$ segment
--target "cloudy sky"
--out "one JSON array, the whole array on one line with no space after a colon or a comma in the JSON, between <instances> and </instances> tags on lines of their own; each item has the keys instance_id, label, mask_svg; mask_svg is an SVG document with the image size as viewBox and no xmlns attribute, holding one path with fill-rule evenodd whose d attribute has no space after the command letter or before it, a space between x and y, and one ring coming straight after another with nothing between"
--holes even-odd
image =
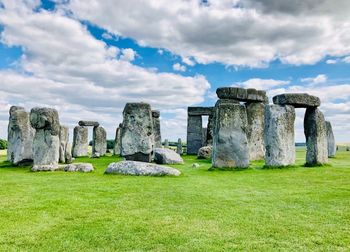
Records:
<instances>
[{"instance_id":1,"label":"cloudy sky","mask_svg":"<svg viewBox=\"0 0 350 252\"><path fill-rule=\"evenodd\" d=\"M8 111L11 105L21 105L29 109L35 106L53 106L59 111L61 123L73 127L82 119L99 121L107 130L109 139L114 137L115 127L122 121L122 111L126 102L149 102L153 108L161 110L163 138L174 140L180 137L186 139L187 106L212 106L216 100L215 89L224 86L240 86L267 90L270 97L276 94L287 92L306 92L319 96L322 101L321 109L332 123L338 142L350 142L350 0L295 0L291 1L269 0L105 0L57 0L53 1L27 0L0 0L0 138L6 138ZM299 110L296 122L296 141L304 141L302 126L304 110Z\"/></svg>"}]
</instances>

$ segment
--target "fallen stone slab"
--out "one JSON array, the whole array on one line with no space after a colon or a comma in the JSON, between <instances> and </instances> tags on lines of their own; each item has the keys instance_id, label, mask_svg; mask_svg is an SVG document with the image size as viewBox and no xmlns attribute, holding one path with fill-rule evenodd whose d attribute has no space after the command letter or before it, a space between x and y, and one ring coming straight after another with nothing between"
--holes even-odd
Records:
<instances>
[{"instance_id":1,"label":"fallen stone slab","mask_svg":"<svg viewBox=\"0 0 350 252\"><path fill-rule=\"evenodd\" d=\"M167 176L165 175L174 176L178 176L182 173L176 169L170 167L162 166L155 164L143 162L135 161L122 161L120 162L110 163L105 172L107 174L120 174L124 175L145 176Z\"/></svg>"},{"instance_id":2,"label":"fallen stone slab","mask_svg":"<svg viewBox=\"0 0 350 252\"><path fill-rule=\"evenodd\" d=\"M291 105L295 107L296 108L301 108L316 107L320 106L321 103L319 98L315 96L307 94L308 93L290 93L286 94L281 94L273 97L273 103L279 105Z\"/></svg>"},{"instance_id":3,"label":"fallen stone slab","mask_svg":"<svg viewBox=\"0 0 350 252\"><path fill-rule=\"evenodd\" d=\"M266 91L253 89L247 89L236 87L221 87L223 88L218 88L216 91L218 98L223 99L227 99L240 101L245 102L267 102L268 100L266 93Z\"/></svg>"},{"instance_id":4,"label":"fallen stone slab","mask_svg":"<svg viewBox=\"0 0 350 252\"><path fill-rule=\"evenodd\" d=\"M95 121L80 121L78 122L79 126L88 126L97 127L99 126L99 122Z\"/></svg>"},{"instance_id":5,"label":"fallen stone slab","mask_svg":"<svg viewBox=\"0 0 350 252\"><path fill-rule=\"evenodd\" d=\"M31 169L31 171L35 172L42 171L55 171L62 170L64 169L64 165L52 164L48 165L34 165Z\"/></svg>"},{"instance_id":6,"label":"fallen stone slab","mask_svg":"<svg viewBox=\"0 0 350 252\"><path fill-rule=\"evenodd\" d=\"M88 163L76 163L74 164L69 164L64 167L64 171L69 172L92 172L94 169L92 164Z\"/></svg>"},{"instance_id":7,"label":"fallen stone slab","mask_svg":"<svg viewBox=\"0 0 350 252\"><path fill-rule=\"evenodd\" d=\"M200 148L198 152L197 157L199 159L210 159L212 156L212 146L204 146Z\"/></svg>"},{"instance_id":8,"label":"fallen stone slab","mask_svg":"<svg viewBox=\"0 0 350 252\"><path fill-rule=\"evenodd\" d=\"M155 158L155 162L159 164L183 164L183 160L179 154L172 150L167 148L155 148L154 151Z\"/></svg>"}]
</instances>

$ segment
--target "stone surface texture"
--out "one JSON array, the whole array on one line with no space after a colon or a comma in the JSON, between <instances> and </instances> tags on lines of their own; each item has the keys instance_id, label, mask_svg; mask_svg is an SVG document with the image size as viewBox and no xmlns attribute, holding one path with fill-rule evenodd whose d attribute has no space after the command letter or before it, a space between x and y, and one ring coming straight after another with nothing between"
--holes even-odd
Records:
<instances>
[{"instance_id":1,"label":"stone surface texture","mask_svg":"<svg viewBox=\"0 0 350 252\"><path fill-rule=\"evenodd\" d=\"M107 174L121 174L125 175L146 176L163 176L167 175L174 176L178 176L182 173L176 169L164 166L162 166L155 164L142 162L132 161L120 161L122 162L111 163L108 167L105 172Z\"/></svg>"},{"instance_id":2,"label":"stone surface texture","mask_svg":"<svg viewBox=\"0 0 350 252\"><path fill-rule=\"evenodd\" d=\"M320 165L328 163L328 154L327 133L327 129L323 113L319 109L315 108L307 108L304 119L304 134L305 132L307 150L306 155L306 166Z\"/></svg>"},{"instance_id":3,"label":"stone surface texture","mask_svg":"<svg viewBox=\"0 0 350 252\"><path fill-rule=\"evenodd\" d=\"M77 126L74 128L73 135L73 139L72 156L75 157L81 157L88 156L88 128L87 128L83 126Z\"/></svg>"},{"instance_id":4,"label":"stone surface texture","mask_svg":"<svg viewBox=\"0 0 350 252\"><path fill-rule=\"evenodd\" d=\"M216 104L214 134L213 144L212 165L217 168L247 168L249 165L249 154L248 143L246 134L247 126L247 115L245 106L238 104L234 102L230 103L226 101L222 102L220 99Z\"/></svg>"},{"instance_id":5,"label":"stone surface texture","mask_svg":"<svg viewBox=\"0 0 350 252\"><path fill-rule=\"evenodd\" d=\"M59 154L59 162L62 163L66 163L66 157L67 147L69 140L69 128L65 126L61 125L60 128L59 137L60 141Z\"/></svg>"},{"instance_id":6,"label":"stone surface texture","mask_svg":"<svg viewBox=\"0 0 350 252\"><path fill-rule=\"evenodd\" d=\"M153 153L154 142L153 127L153 122L151 108L149 104L145 103L127 103L124 109L123 114L123 121L121 131L121 155L128 160L140 161L147 162L151 162Z\"/></svg>"},{"instance_id":7,"label":"stone surface texture","mask_svg":"<svg viewBox=\"0 0 350 252\"><path fill-rule=\"evenodd\" d=\"M246 89L238 87L223 87L217 89L216 92L219 99L231 99L244 102L265 102L267 101L267 97L266 92L262 90L250 89Z\"/></svg>"},{"instance_id":8,"label":"stone surface texture","mask_svg":"<svg viewBox=\"0 0 350 252\"><path fill-rule=\"evenodd\" d=\"M12 164L16 165L27 164L33 162L33 153L32 148L35 129L31 127L29 117L29 113L25 111L23 107L12 106L9 112L10 114L8 128L8 139L7 158Z\"/></svg>"},{"instance_id":9,"label":"stone surface texture","mask_svg":"<svg viewBox=\"0 0 350 252\"><path fill-rule=\"evenodd\" d=\"M179 138L177 144L177 148L176 153L180 155L184 154L183 153L182 142L181 138Z\"/></svg>"},{"instance_id":10,"label":"stone surface texture","mask_svg":"<svg viewBox=\"0 0 350 252\"><path fill-rule=\"evenodd\" d=\"M97 127L99 126L99 122L95 121L80 121L78 122L79 126L88 126Z\"/></svg>"},{"instance_id":11,"label":"stone surface texture","mask_svg":"<svg viewBox=\"0 0 350 252\"><path fill-rule=\"evenodd\" d=\"M106 154L107 148L107 138L106 131L103 127L99 126L93 128L93 140L92 153L95 154L95 153L99 153L99 156L103 156Z\"/></svg>"},{"instance_id":12,"label":"stone surface texture","mask_svg":"<svg viewBox=\"0 0 350 252\"><path fill-rule=\"evenodd\" d=\"M265 156L264 133L264 112L265 104L261 102L256 102L252 103L247 103L245 104L247 112L247 118L248 122L247 127L247 136L249 149L250 161L259 160L263 160Z\"/></svg>"},{"instance_id":13,"label":"stone surface texture","mask_svg":"<svg viewBox=\"0 0 350 252\"><path fill-rule=\"evenodd\" d=\"M331 123L328 121L326 121L327 133L328 152L328 157L335 157L336 153L336 144Z\"/></svg>"},{"instance_id":14,"label":"stone surface texture","mask_svg":"<svg viewBox=\"0 0 350 252\"><path fill-rule=\"evenodd\" d=\"M265 108L265 116L264 139L266 149L265 158L265 165L268 166L275 167L293 165L295 162L295 147L294 132L295 110L293 106L267 105Z\"/></svg>"},{"instance_id":15,"label":"stone surface texture","mask_svg":"<svg viewBox=\"0 0 350 252\"><path fill-rule=\"evenodd\" d=\"M296 108L301 108L316 107L320 106L321 103L319 98L315 96L310 95L306 93L289 93L285 94L281 94L273 97L273 103L279 105L291 105L295 107Z\"/></svg>"},{"instance_id":16,"label":"stone surface texture","mask_svg":"<svg viewBox=\"0 0 350 252\"><path fill-rule=\"evenodd\" d=\"M187 130L187 154L197 154L198 151L200 147L202 147L203 138L202 125L202 116L198 115L194 116L188 115Z\"/></svg>"},{"instance_id":17,"label":"stone surface texture","mask_svg":"<svg viewBox=\"0 0 350 252\"><path fill-rule=\"evenodd\" d=\"M160 112L157 110L152 110L153 129L154 139L154 147L157 148L161 148L162 146L161 134L160 117Z\"/></svg>"},{"instance_id":18,"label":"stone surface texture","mask_svg":"<svg viewBox=\"0 0 350 252\"><path fill-rule=\"evenodd\" d=\"M121 149L121 133L120 135L121 131L119 126L116 130L115 138L114 142L113 155L120 155Z\"/></svg>"},{"instance_id":19,"label":"stone surface texture","mask_svg":"<svg viewBox=\"0 0 350 252\"><path fill-rule=\"evenodd\" d=\"M84 172L84 173L88 172L92 172L94 169L92 164L88 163L76 163L72 164L69 164L64 167L64 171L71 172Z\"/></svg>"},{"instance_id":20,"label":"stone surface texture","mask_svg":"<svg viewBox=\"0 0 350 252\"><path fill-rule=\"evenodd\" d=\"M183 164L183 160L179 154L172 150L167 148L155 148L154 150L155 158L155 162L159 164Z\"/></svg>"},{"instance_id":21,"label":"stone surface texture","mask_svg":"<svg viewBox=\"0 0 350 252\"><path fill-rule=\"evenodd\" d=\"M197 157L199 159L211 159L212 157L212 146L204 146L200 148L198 152Z\"/></svg>"},{"instance_id":22,"label":"stone surface texture","mask_svg":"<svg viewBox=\"0 0 350 252\"><path fill-rule=\"evenodd\" d=\"M45 166L52 166L54 170L56 165L58 167L60 142L59 138L60 128L59 118L57 110L50 108L42 108L36 107L31 110L30 115L30 120L32 127L36 129L33 144L33 163L36 170L42 169L46 170Z\"/></svg>"}]
</instances>

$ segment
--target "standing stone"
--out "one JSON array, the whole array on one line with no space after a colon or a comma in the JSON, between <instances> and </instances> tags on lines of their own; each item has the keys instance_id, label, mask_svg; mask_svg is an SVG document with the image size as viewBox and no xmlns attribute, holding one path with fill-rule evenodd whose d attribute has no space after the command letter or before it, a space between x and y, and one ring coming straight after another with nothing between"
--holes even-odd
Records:
<instances>
[{"instance_id":1,"label":"standing stone","mask_svg":"<svg viewBox=\"0 0 350 252\"><path fill-rule=\"evenodd\" d=\"M169 143L168 139L165 139L164 142L164 148L169 148Z\"/></svg>"},{"instance_id":2,"label":"standing stone","mask_svg":"<svg viewBox=\"0 0 350 252\"><path fill-rule=\"evenodd\" d=\"M202 146L202 140L203 136L202 127L202 116L198 115L188 115L187 136L187 154L197 154L200 147L201 148Z\"/></svg>"},{"instance_id":3,"label":"standing stone","mask_svg":"<svg viewBox=\"0 0 350 252\"><path fill-rule=\"evenodd\" d=\"M247 168L249 165L249 154L248 143L246 134L247 122L246 108L235 101L225 100L220 100L216 103L215 110L215 120L213 144L212 165L217 168Z\"/></svg>"},{"instance_id":4,"label":"standing stone","mask_svg":"<svg viewBox=\"0 0 350 252\"><path fill-rule=\"evenodd\" d=\"M44 170L54 170L58 169L59 154L60 142L59 135L60 131L60 127L59 118L57 110L50 108L42 108L36 107L31 110L30 115L30 120L32 127L36 129L33 144L33 149L34 165L32 169L37 171Z\"/></svg>"},{"instance_id":5,"label":"standing stone","mask_svg":"<svg viewBox=\"0 0 350 252\"><path fill-rule=\"evenodd\" d=\"M124 109L123 114L123 121L121 131L121 155L127 160L140 161L147 162L151 162L153 153L154 136L153 135L153 123L151 109L150 105L146 103L127 103Z\"/></svg>"},{"instance_id":6,"label":"standing stone","mask_svg":"<svg viewBox=\"0 0 350 252\"><path fill-rule=\"evenodd\" d=\"M93 140L92 153L93 155L98 153L99 155L100 156L104 156L106 153L107 147L106 132L104 128L100 126L98 126L93 128Z\"/></svg>"},{"instance_id":7,"label":"standing stone","mask_svg":"<svg viewBox=\"0 0 350 252\"><path fill-rule=\"evenodd\" d=\"M61 125L60 128L59 138L60 140L59 157L59 162L61 163L65 163L66 161L66 154L67 146L69 139L69 128L65 126Z\"/></svg>"},{"instance_id":8,"label":"standing stone","mask_svg":"<svg viewBox=\"0 0 350 252\"><path fill-rule=\"evenodd\" d=\"M33 156L32 147L35 130L31 127L29 119L29 113L25 111L23 107L11 106L9 113L10 114L8 128L8 140L7 159L15 165L19 165L33 162Z\"/></svg>"},{"instance_id":9,"label":"standing stone","mask_svg":"<svg viewBox=\"0 0 350 252\"><path fill-rule=\"evenodd\" d=\"M73 160L72 155L72 145L69 143L67 143L65 157L65 163L67 164L71 164Z\"/></svg>"},{"instance_id":10,"label":"standing stone","mask_svg":"<svg viewBox=\"0 0 350 252\"><path fill-rule=\"evenodd\" d=\"M77 126L74 128L73 135L73 143L72 156L75 157L81 157L88 156L88 130L86 127L82 126Z\"/></svg>"},{"instance_id":11,"label":"standing stone","mask_svg":"<svg viewBox=\"0 0 350 252\"><path fill-rule=\"evenodd\" d=\"M265 104L260 102L256 102L252 103L248 103L246 104L248 124L247 131L248 144L249 148L250 159L251 161L258 160L263 160L265 156L264 135L264 112Z\"/></svg>"},{"instance_id":12,"label":"standing stone","mask_svg":"<svg viewBox=\"0 0 350 252\"><path fill-rule=\"evenodd\" d=\"M152 110L153 129L154 139L154 147L157 148L162 148L161 134L160 119L160 112L157 110Z\"/></svg>"},{"instance_id":13,"label":"standing stone","mask_svg":"<svg viewBox=\"0 0 350 252\"><path fill-rule=\"evenodd\" d=\"M178 138L177 149L177 154L182 155L183 154L182 143L181 138Z\"/></svg>"},{"instance_id":14,"label":"standing stone","mask_svg":"<svg viewBox=\"0 0 350 252\"><path fill-rule=\"evenodd\" d=\"M337 148L335 141L335 140L333 132L331 123L328 121L326 121L327 133L328 152L328 157L335 157L336 152Z\"/></svg>"},{"instance_id":15,"label":"standing stone","mask_svg":"<svg viewBox=\"0 0 350 252\"><path fill-rule=\"evenodd\" d=\"M206 146L207 140L207 128L202 128L202 145L200 146Z\"/></svg>"},{"instance_id":16,"label":"standing stone","mask_svg":"<svg viewBox=\"0 0 350 252\"><path fill-rule=\"evenodd\" d=\"M325 121L323 113L317 108L310 107L306 109L304 120L304 134L305 132L307 150L306 157L306 166L322 165L328 163L328 153L327 134L327 130Z\"/></svg>"},{"instance_id":17,"label":"standing stone","mask_svg":"<svg viewBox=\"0 0 350 252\"><path fill-rule=\"evenodd\" d=\"M119 125L119 126L116 130L116 132L114 144L113 155L120 155L120 150L121 152L120 147L121 147L120 140L121 125Z\"/></svg>"},{"instance_id":18,"label":"standing stone","mask_svg":"<svg viewBox=\"0 0 350 252\"><path fill-rule=\"evenodd\" d=\"M206 141L205 145L212 145L213 139L213 125L214 121L213 119L213 115L209 115L208 120L207 128Z\"/></svg>"},{"instance_id":19,"label":"standing stone","mask_svg":"<svg viewBox=\"0 0 350 252\"><path fill-rule=\"evenodd\" d=\"M287 106L275 105L265 105L265 116L264 139L266 149L265 158L265 165L273 167L293 165L295 161L295 151L294 132L295 110L294 106L285 105Z\"/></svg>"}]
</instances>

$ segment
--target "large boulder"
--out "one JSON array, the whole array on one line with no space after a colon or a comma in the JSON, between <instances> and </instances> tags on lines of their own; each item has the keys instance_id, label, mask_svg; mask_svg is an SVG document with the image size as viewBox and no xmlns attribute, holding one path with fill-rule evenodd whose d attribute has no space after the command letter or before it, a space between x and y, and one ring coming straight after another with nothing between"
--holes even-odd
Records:
<instances>
[{"instance_id":1,"label":"large boulder","mask_svg":"<svg viewBox=\"0 0 350 252\"><path fill-rule=\"evenodd\" d=\"M155 148L154 150L155 158L155 162L159 164L183 164L183 160L179 154L172 150L167 148Z\"/></svg>"},{"instance_id":2,"label":"large boulder","mask_svg":"<svg viewBox=\"0 0 350 252\"><path fill-rule=\"evenodd\" d=\"M231 99L244 102L265 102L267 101L267 97L266 92L262 90L250 89L246 89L238 87L223 87L217 89L216 92L219 99Z\"/></svg>"},{"instance_id":3,"label":"large boulder","mask_svg":"<svg viewBox=\"0 0 350 252\"><path fill-rule=\"evenodd\" d=\"M34 163L33 170L46 170L50 167L50 169L56 169L58 166L60 141L59 137L60 127L59 118L57 110L50 108L42 108L36 107L31 110L30 115L30 120L32 127L36 129L36 131L33 143L33 159Z\"/></svg>"},{"instance_id":4,"label":"large boulder","mask_svg":"<svg viewBox=\"0 0 350 252\"><path fill-rule=\"evenodd\" d=\"M73 140L72 155L74 158L77 157L81 157L88 156L88 128L87 128L83 126L77 126L74 128L73 135Z\"/></svg>"},{"instance_id":5,"label":"large boulder","mask_svg":"<svg viewBox=\"0 0 350 252\"><path fill-rule=\"evenodd\" d=\"M69 128L65 126L61 125L60 127L60 131L59 136L60 141L59 158L59 162L62 163L66 163L66 157L67 147L69 140Z\"/></svg>"},{"instance_id":6,"label":"large boulder","mask_svg":"<svg viewBox=\"0 0 350 252\"><path fill-rule=\"evenodd\" d=\"M178 176L182 173L176 169L170 167L162 166L150 163L141 162L135 161L120 161L122 162L111 163L108 167L105 172L107 174L121 174L125 175L148 176L163 176L167 175L174 176Z\"/></svg>"},{"instance_id":7,"label":"large boulder","mask_svg":"<svg viewBox=\"0 0 350 252\"><path fill-rule=\"evenodd\" d=\"M327 133L327 129L323 113L319 109L315 108L307 108L304 119L304 134L305 132L307 150L306 157L306 166L322 165L328 163L328 154Z\"/></svg>"},{"instance_id":8,"label":"large boulder","mask_svg":"<svg viewBox=\"0 0 350 252\"><path fill-rule=\"evenodd\" d=\"M295 107L296 108L301 108L316 107L320 106L321 103L319 98L315 96L310 95L306 93L289 93L285 94L281 94L273 97L273 103L279 105L291 105Z\"/></svg>"},{"instance_id":9,"label":"large boulder","mask_svg":"<svg viewBox=\"0 0 350 252\"><path fill-rule=\"evenodd\" d=\"M92 153L95 154L95 153L99 153L100 156L104 156L106 153L107 149L107 145L106 132L104 128L100 126L93 128L93 140Z\"/></svg>"},{"instance_id":10,"label":"large boulder","mask_svg":"<svg viewBox=\"0 0 350 252\"><path fill-rule=\"evenodd\" d=\"M328 152L328 157L335 157L336 151L336 144L335 140L331 123L328 121L326 121L327 134Z\"/></svg>"},{"instance_id":11,"label":"large boulder","mask_svg":"<svg viewBox=\"0 0 350 252\"><path fill-rule=\"evenodd\" d=\"M123 121L121 131L121 155L127 160L140 161L147 162L151 162L152 158L154 142L153 129L153 124L151 108L149 104L145 103L126 103L123 113Z\"/></svg>"},{"instance_id":12,"label":"large boulder","mask_svg":"<svg viewBox=\"0 0 350 252\"><path fill-rule=\"evenodd\" d=\"M27 164L33 162L33 153L32 148L35 129L31 127L29 119L29 113L25 111L23 107L13 106L10 108L9 115L10 113L8 128L8 140L7 159L15 165Z\"/></svg>"},{"instance_id":13,"label":"large boulder","mask_svg":"<svg viewBox=\"0 0 350 252\"><path fill-rule=\"evenodd\" d=\"M215 120L213 144L212 165L217 168L247 168L249 165L249 152L246 132L247 128L247 115L245 106L235 102L234 100L220 100L216 103L215 110L215 114L214 116Z\"/></svg>"},{"instance_id":14,"label":"large boulder","mask_svg":"<svg viewBox=\"0 0 350 252\"><path fill-rule=\"evenodd\" d=\"M265 158L265 162L266 166L276 167L283 166L293 165L295 161L295 149L294 132L295 110L293 106L285 105L287 106L275 105L266 105L265 108L265 117L264 140L266 149Z\"/></svg>"},{"instance_id":15,"label":"large boulder","mask_svg":"<svg viewBox=\"0 0 350 252\"><path fill-rule=\"evenodd\" d=\"M264 112L265 104L261 102L256 102L252 103L246 103L247 117L248 122L247 127L247 134L249 150L250 158L251 161L258 160L263 160L265 155L264 136Z\"/></svg>"},{"instance_id":16,"label":"large boulder","mask_svg":"<svg viewBox=\"0 0 350 252\"><path fill-rule=\"evenodd\" d=\"M197 157L199 159L211 159L212 157L212 146L204 146L200 148L198 152Z\"/></svg>"},{"instance_id":17,"label":"large boulder","mask_svg":"<svg viewBox=\"0 0 350 252\"><path fill-rule=\"evenodd\" d=\"M160 112L157 110L152 110L153 129L154 139L154 147L157 148L161 148L162 146L161 134L160 121Z\"/></svg>"}]
</instances>

